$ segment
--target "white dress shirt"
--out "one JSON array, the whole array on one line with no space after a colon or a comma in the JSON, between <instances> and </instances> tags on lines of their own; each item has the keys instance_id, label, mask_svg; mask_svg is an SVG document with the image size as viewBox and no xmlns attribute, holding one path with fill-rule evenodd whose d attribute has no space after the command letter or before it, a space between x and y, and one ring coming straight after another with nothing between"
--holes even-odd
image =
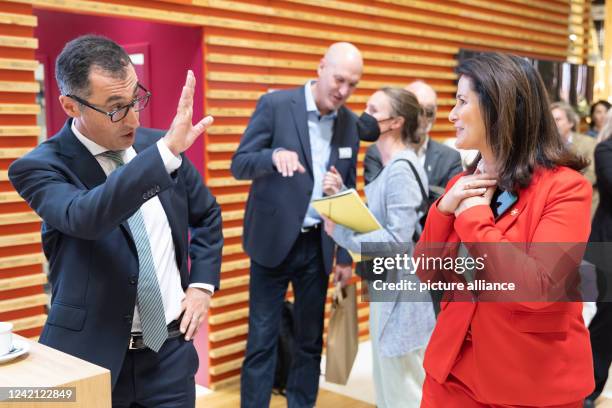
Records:
<instances>
[{"instance_id":1,"label":"white dress shirt","mask_svg":"<svg viewBox=\"0 0 612 408\"><path fill-rule=\"evenodd\" d=\"M421 146L416 153L419 162L424 169L425 167L426 156L429 140L429 135L427 135L426 134L424 143Z\"/></svg>"},{"instance_id":2,"label":"white dress shirt","mask_svg":"<svg viewBox=\"0 0 612 408\"><path fill-rule=\"evenodd\" d=\"M186 297L181 285L180 274L176 261L175 248L168 220L159 198L155 196L144 203L140 208L149 238L156 274L160 289L164 307L166 324L175 320L181 315L181 302ZM115 169L116 165L112 160L100 155L108 150L89 139L79 132L73 120L71 128L77 138L96 159L107 176ZM161 139L156 143L167 172L171 173L180 167L183 159L174 155ZM132 332L141 332L141 325L137 305L135 307L132 326ZM123 152L123 163L129 163L136 155L134 148L130 147ZM191 283L189 287L196 287L208 290L213 293L214 285L203 283Z\"/></svg>"}]
</instances>

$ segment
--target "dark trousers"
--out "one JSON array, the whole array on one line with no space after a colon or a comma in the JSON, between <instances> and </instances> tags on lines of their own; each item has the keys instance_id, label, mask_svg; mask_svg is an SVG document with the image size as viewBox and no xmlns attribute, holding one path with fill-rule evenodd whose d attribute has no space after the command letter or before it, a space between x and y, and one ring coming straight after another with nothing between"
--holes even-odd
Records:
<instances>
[{"instance_id":1,"label":"dark trousers","mask_svg":"<svg viewBox=\"0 0 612 408\"><path fill-rule=\"evenodd\" d=\"M198 356L192 341L187 342L182 335L166 341L158 353L148 349L127 351L120 374L112 393L112 402L113 408L159 407L168 408L193 408L195 404L195 382L194 377L199 365Z\"/></svg>"},{"instance_id":2,"label":"dark trousers","mask_svg":"<svg viewBox=\"0 0 612 408\"><path fill-rule=\"evenodd\" d=\"M595 315L589 325L590 338L593 356L595 388L593 392L586 398L592 401L598 398L602 392L608 377L609 368L612 361L612 272L610 269L610 259L606 258L611 255L606 251L602 256L601 253L594 263L599 266L596 269L598 297L597 298L597 310Z\"/></svg>"},{"instance_id":3,"label":"dark trousers","mask_svg":"<svg viewBox=\"0 0 612 408\"><path fill-rule=\"evenodd\" d=\"M591 344L592 348L594 368L595 385L595 389L588 399L595 400L602 392L608 377L609 368L612 361L612 303L608 301L604 302L597 302L597 311L589 326Z\"/></svg>"},{"instance_id":4,"label":"dark trousers","mask_svg":"<svg viewBox=\"0 0 612 408\"><path fill-rule=\"evenodd\" d=\"M269 406L275 371L277 356L277 346L283 305L289 281L291 282L295 298L293 310L294 316L295 352L289 374L286 392L288 407L314 407L317 398L320 370L324 310L328 280L324 270L321 249L321 231L315 230L300 235L283 264L275 268L268 268L251 261L249 312L249 328L246 353L241 375L241 408L264 408Z\"/></svg>"}]
</instances>

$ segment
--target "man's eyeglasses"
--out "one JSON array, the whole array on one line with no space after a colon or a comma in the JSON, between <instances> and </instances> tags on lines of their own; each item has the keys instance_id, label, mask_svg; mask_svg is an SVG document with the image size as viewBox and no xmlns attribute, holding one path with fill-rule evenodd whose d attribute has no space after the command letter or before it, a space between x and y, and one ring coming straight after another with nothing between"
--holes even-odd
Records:
<instances>
[{"instance_id":1,"label":"man's eyeglasses","mask_svg":"<svg viewBox=\"0 0 612 408\"><path fill-rule=\"evenodd\" d=\"M117 108L110 112L105 111L91 104L78 96L69 94L67 96L81 104L106 115L110 118L111 122L115 123L124 119L127 115L130 108L137 112L142 110L147 106L152 93L138 83L137 85L139 94L128 104Z\"/></svg>"}]
</instances>

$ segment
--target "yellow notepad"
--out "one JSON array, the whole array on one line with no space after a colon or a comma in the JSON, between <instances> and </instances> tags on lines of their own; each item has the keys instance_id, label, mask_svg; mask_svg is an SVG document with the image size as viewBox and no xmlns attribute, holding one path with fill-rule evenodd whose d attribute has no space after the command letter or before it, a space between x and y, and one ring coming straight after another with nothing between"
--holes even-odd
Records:
<instances>
[{"instance_id":1,"label":"yellow notepad","mask_svg":"<svg viewBox=\"0 0 612 408\"><path fill-rule=\"evenodd\" d=\"M355 189L348 189L331 196L326 196L312 201L311 204L320 214L325 216L338 224L342 225L359 233L365 233L383 228L364 203Z\"/></svg>"},{"instance_id":2,"label":"yellow notepad","mask_svg":"<svg viewBox=\"0 0 612 408\"><path fill-rule=\"evenodd\" d=\"M377 230L383 228L365 204L355 189L348 189L331 196L326 196L312 201L311 204L320 214L325 216L336 223L359 233L365 233ZM354 261L362 260L360 255L350 252Z\"/></svg>"}]
</instances>

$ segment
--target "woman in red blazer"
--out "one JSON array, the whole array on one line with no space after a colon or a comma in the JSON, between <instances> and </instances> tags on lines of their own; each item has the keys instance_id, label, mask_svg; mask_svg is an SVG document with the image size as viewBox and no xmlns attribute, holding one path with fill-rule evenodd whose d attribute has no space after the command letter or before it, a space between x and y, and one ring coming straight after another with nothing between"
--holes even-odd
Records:
<instances>
[{"instance_id":1,"label":"woman in red blazer","mask_svg":"<svg viewBox=\"0 0 612 408\"><path fill-rule=\"evenodd\" d=\"M566 249L587 242L590 229L591 186L577 170L584 168L585 162L568 151L560 139L550 112L547 94L539 75L531 65L521 58L499 54L486 54L464 62L458 67L459 79L456 104L449 116L457 131L456 147L463 149L477 149L480 153L472 167L449 182L445 193L430 209L425 228L415 254L438 257L443 252L456 254L461 242L473 257L483 243L497 243L498 254L485 262L487 274L476 272L474 278L512 281L526 290L511 302L482 301L472 292L446 292L437 324L425 354L424 367L427 373L421 408L514 407L582 407L582 400L593 388L592 363L588 332L582 319L580 302L541 302L549 299L560 269L578 265L584 248L579 245L578 252ZM453 272L421 268L418 272L421 281L460 281L465 278ZM492 204L501 194L517 200L500 215ZM540 250L535 243L557 243L557 250ZM523 250L511 249L508 243L512 243Z\"/></svg>"}]
</instances>

